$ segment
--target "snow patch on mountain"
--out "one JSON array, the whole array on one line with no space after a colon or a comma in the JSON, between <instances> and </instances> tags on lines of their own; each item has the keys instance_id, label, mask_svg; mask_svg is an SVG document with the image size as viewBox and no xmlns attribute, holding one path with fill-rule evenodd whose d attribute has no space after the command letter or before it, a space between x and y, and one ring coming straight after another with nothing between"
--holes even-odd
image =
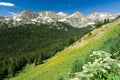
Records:
<instances>
[{"instance_id":1,"label":"snow patch on mountain","mask_svg":"<svg viewBox=\"0 0 120 80\"><path fill-rule=\"evenodd\" d=\"M68 14L63 12L60 12L56 14L59 16L65 17L69 15Z\"/></svg>"},{"instance_id":2,"label":"snow patch on mountain","mask_svg":"<svg viewBox=\"0 0 120 80\"><path fill-rule=\"evenodd\" d=\"M116 18L118 16L116 14L106 13L100 13L97 12L93 13L87 16L87 18L92 20L93 22L98 21L104 21L102 20L107 19L112 20Z\"/></svg>"},{"instance_id":3,"label":"snow patch on mountain","mask_svg":"<svg viewBox=\"0 0 120 80\"><path fill-rule=\"evenodd\" d=\"M108 19L112 20L116 18L118 15L119 14L104 13L100 13L96 12L91 14L87 16L85 16L81 13L78 11L70 15L66 13L62 12L57 13L50 11L46 11L37 13L32 11L26 10L24 11L21 12L21 13L14 15L10 17L0 17L0 21L4 21L3 22L11 24L17 26L17 25L28 24L36 24L36 22L39 23L44 23L59 22L63 22L71 25L71 26L79 28L88 26L89 25L94 25L96 21L103 21L104 19Z\"/></svg>"}]
</instances>

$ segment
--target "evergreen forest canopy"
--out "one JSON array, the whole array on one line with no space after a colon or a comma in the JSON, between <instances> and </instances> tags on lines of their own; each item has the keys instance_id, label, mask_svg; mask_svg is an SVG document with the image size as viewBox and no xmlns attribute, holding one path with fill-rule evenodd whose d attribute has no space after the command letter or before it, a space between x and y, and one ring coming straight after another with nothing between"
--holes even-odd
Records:
<instances>
[{"instance_id":1,"label":"evergreen forest canopy","mask_svg":"<svg viewBox=\"0 0 120 80\"><path fill-rule=\"evenodd\" d=\"M26 64L28 64L35 63L36 65L44 63L43 62L43 60L47 59L53 56L59 51L63 50L63 49L71 44L82 37L84 35L87 33L88 33L93 29L89 26L90 27L80 28L74 28L71 26L67 24L58 22L57 23L45 24L38 24L40 25L30 24L22 25L15 27L8 28L6 27L1 27L0 30L0 79L4 78L5 77L10 77L15 76L15 73L22 69Z\"/></svg>"}]
</instances>

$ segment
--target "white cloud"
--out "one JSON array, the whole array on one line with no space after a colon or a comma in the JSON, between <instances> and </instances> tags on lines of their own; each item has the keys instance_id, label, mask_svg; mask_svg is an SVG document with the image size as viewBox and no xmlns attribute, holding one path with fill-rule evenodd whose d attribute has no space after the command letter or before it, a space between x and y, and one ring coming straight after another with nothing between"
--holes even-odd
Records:
<instances>
[{"instance_id":1,"label":"white cloud","mask_svg":"<svg viewBox=\"0 0 120 80\"><path fill-rule=\"evenodd\" d=\"M17 15L18 13L11 12L7 12L11 15Z\"/></svg>"},{"instance_id":2,"label":"white cloud","mask_svg":"<svg viewBox=\"0 0 120 80\"><path fill-rule=\"evenodd\" d=\"M15 6L15 4L6 2L0 2L0 6L9 6L10 7Z\"/></svg>"}]
</instances>

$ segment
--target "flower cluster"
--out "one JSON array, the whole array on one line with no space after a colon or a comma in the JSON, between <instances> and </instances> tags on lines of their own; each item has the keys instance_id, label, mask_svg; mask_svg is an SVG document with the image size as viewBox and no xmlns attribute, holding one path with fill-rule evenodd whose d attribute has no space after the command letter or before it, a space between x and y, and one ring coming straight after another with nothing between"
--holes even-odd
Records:
<instances>
[{"instance_id":1,"label":"flower cluster","mask_svg":"<svg viewBox=\"0 0 120 80\"><path fill-rule=\"evenodd\" d=\"M100 80L104 78L104 79L108 77L106 76L111 73L117 73L118 70L120 70L120 61L116 60L117 59L112 59L111 56L113 56L109 53L102 51L94 51L90 56L90 58L94 58L94 61L93 62L89 62L82 67L82 72L79 72L75 73L75 77L72 79L70 80L84 80L82 79L90 80L95 78L100 79Z\"/></svg>"}]
</instances>

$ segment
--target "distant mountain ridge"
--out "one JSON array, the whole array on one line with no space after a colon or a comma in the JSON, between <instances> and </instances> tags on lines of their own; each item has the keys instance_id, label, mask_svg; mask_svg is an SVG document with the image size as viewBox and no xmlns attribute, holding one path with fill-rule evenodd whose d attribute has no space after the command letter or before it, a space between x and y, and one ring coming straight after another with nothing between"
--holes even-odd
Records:
<instances>
[{"instance_id":1,"label":"distant mountain ridge","mask_svg":"<svg viewBox=\"0 0 120 80\"><path fill-rule=\"evenodd\" d=\"M8 24L8 23L12 25L19 26L17 25L28 24L45 23L58 22L62 22L67 23L74 27L80 28L82 27L86 27L86 26L95 24L96 21L103 21L105 19L113 20L114 19L118 16L118 14L104 13L100 13L96 12L91 14L87 16L84 16L82 13L78 12L78 11L70 15L66 13L62 12L57 13L50 11L46 11L37 13L32 11L26 10L22 11L21 13L14 15L10 17L0 17L0 21L1 21Z\"/></svg>"}]
</instances>

